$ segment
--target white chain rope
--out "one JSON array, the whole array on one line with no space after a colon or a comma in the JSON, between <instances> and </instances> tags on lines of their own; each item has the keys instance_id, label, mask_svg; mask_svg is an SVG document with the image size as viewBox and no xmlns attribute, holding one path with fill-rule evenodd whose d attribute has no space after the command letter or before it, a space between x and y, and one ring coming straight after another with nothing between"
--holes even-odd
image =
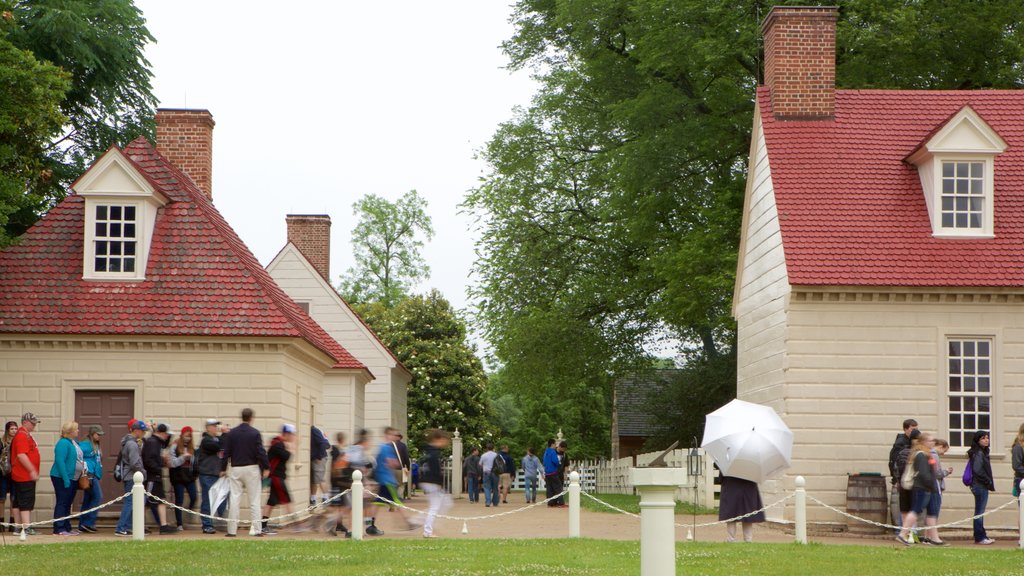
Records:
<instances>
[{"instance_id":1,"label":"white chain rope","mask_svg":"<svg viewBox=\"0 0 1024 576\"><path fill-rule=\"evenodd\" d=\"M523 507L499 513L489 515L464 517L441 514L436 515L437 518L460 521L471 521L482 520L511 515L539 506L546 504L563 496L568 494L568 490L564 490L563 492L539 502L533 503ZM364 491L370 496L374 497L391 506L397 507L421 515L426 515L430 512L413 508L379 495L368 489Z\"/></svg>"},{"instance_id":2,"label":"white chain rope","mask_svg":"<svg viewBox=\"0 0 1024 576\"><path fill-rule=\"evenodd\" d=\"M808 499L821 506L850 519L882 528L894 530L902 530L903 527L874 521L856 516L827 504L816 498L808 494ZM935 529L952 527L981 518L999 511L1009 506L1017 503L1017 499L1013 499L998 507L974 516L955 521L933 526L927 526L928 529L935 528Z\"/></svg>"},{"instance_id":3,"label":"white chain rope","mask_svg":"<svg viewBox=\"0 0 1024 576\"><path fill-rule=\"evenodd\" d=\"M675 523L675 527L699 528L739 521L767 510L767 509L783 503L793 497L795 494L790 494L783 498L758 510L739 516L730 519L698 524L691 524ZM639 514L626 511L600 499L587 492L583 492L582 494L595 501L617 512L636 518L641 518Z\"/></svg>"},{"instance_id":4,"label":"white chain rope","mask_svg":"<svg viewBox=\"0 0 1024 576\"><path fill-rule=\"evenodd\" d=\"M99 505L90 509L62 517L49 520L39 521L26 524L20 523L16 523L0 522L0 526L7 527L12 527L19 529L50 525L54 523L74 519L87 514L95 512L117 503L131 495L126 493L118 497L105 503Z\"/></svg>"},{"instance_id":5,"label":"white chain rope","mask_svg":"<svg viewBox=\"0 0 1024 576\"><path fill-rule=\"evenodd\" d=\"M327 499L307 507L307 508L286 514L269 518L265 520L260 521L266 525L272 522L278 522L308 513L311 517L313 512L324 507L350 493L351 488ZM228 522L232 520L211 514L205 514L178 505L161 498L154 496L148 492L145 492L146 496L155 501L177 510L205 519ZM252 519L234 521L241 525L248 525L253 523Z\"/></svg>"}]
</instances>

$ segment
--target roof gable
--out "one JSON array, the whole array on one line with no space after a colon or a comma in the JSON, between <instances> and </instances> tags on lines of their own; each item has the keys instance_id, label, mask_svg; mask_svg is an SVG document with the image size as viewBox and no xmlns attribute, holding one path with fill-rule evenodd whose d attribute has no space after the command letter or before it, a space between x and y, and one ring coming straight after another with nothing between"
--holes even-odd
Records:
<instances>
[{"instance_id":1,"label":"roof gable","mask_svg":"<svg viewBox=\"0 0 1024 576\"><path fill-rule=\"evenodd\" d=\"M922 156L946 153L955 154L970 154L974 153L991 154L999 154L1005 151L1008 145L998 133L968 105L964 105L958 112L945 122L936 127L934 133L929 135L908 157L908 161L917 164Z\"/></svg>"},{"instance_id":2,"label":"roof gable","mask_svg":"<svg viewBox=\"0 0 1024 576\"><path fill-rule=\"evenodd\" d=\"M166 203L167 199L156 191L155 187L117 147L111 147L85 172L70 186L74 192L81 196L97 195L102 196L142 196L155 198L162 204Z\"/></svg>"},{"instance_id":3,"label":"roof gable","mask_svg":"<svg viewBox=\"0 0 1024 576\"><path fill-rule=\"evenodd\" d=\"M79 193L67 197L21 237L17 243L0 253L0 333L213 336L261 336L302 338L334 360L336 367L366 370L364 366L321 329L274 282L215 207L193 182L165 159L142 137L121 150L111 150L75 186L91 191L90 186L109 186L111 190L136 182L133 171L169 202L158 211L144 281L131 283L82 280L81 271L84 236L84 199Z\"/></svg>"}]
</instances>

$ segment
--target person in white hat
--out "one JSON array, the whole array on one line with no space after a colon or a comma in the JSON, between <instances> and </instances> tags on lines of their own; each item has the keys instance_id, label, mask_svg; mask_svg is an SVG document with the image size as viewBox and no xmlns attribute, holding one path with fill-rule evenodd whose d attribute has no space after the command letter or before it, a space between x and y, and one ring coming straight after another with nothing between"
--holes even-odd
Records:
<instances>
[{"instance_id":1,"label":"person in white hat","mask_svg":"<svg viewBox=\"0 0 1024 576\"><path fill-rule=\"evenodd\" d=\"M197 471L199 479L201 495L201 503L200 510L202 514L211 515L211 508L210 489L219 478L221 467L221 423L217 418L206 419L205 428L197 453ZM202 517L203 534L212 534L216 533L213 521L206 517ZM213 514L220 517L225 518L226 502Z\"/></svg>"},{"instance_id":2,"label":"person in white hat","mask_svg":"<svg viewBox=\"0 0 1024 576\"><path fill-rule=\"evenodd\" d=\"M292 513L292 501L286 483L286 475L287 463L293 453L296 430L294 425L286 423L282 426L280 434L273 439L267 452L270 466L270 491L267 503L263 510L263 533L267 535L277 534L269 527L268 520L272 510L277 506L284 506L287 515Z\"/></svg>"}]
</instances>

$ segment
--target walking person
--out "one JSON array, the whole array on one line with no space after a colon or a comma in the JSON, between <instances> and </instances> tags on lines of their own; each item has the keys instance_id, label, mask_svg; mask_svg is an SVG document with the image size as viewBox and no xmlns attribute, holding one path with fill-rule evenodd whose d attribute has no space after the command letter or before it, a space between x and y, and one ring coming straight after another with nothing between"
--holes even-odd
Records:
<instances>
[{"instance_id":1,"label":"walking person","mask_svg":"<svg viewBox=\"0 0 1024 576\"><path fill-rule=\"evenodd\" d=\"M502 445L498 455L503 461L503 466L501 474L499 476L499 487L501 494L502 503L507 503L507 499L512 487L512 482L516 474L515 462L509 453L509 449L507 445Z\"/></svg>"},{"instance_id":2,"label":"walking person","mask_svg":"<svg viewBox=\"0 0 1024 576\"><path fill-rule=\"evenodd\" d=\"M422 456L420 462L420 482L428 500L428 513L423 525L423 538L434 538L433 526L438 514L446 514L452 504L450 496L445 492L443 485L443 474L441 460L442 451L447 448L450 442L450 437L447 432L435 429L428 434L427 443L421 450Z\"/></svg>"},{"instance_id":3,"label":"walking person","mask_svg":"<svg viewBox=\"0 0 1024 576\"><path fill-rule=\"evenodd\" d=\"M263 534L269 536L278 534L269 525L268 520L273 509L278 506L284 506L287 515L292 513L292 501L287 486L287 464L292 455L296 429L294 425L285 423L282 427L281 433L272 439L267 455L269 462L269 493L267 502L263 510Z\"/></svg>"},{"instance_id":4,"label":"walking person","mask_svg":"<svg viewBox=\"0 0 1024 576\"><path fill-rule=\"evenodd\" d=\"M954 472L952 467L942 468L941 458L951 448L947 440L936 438L934 444L931 454L935 461L934 470L937 481L937 489L933 496L936 501L934 508L935 513L934 515L936 524L941 513L941 509L943 494L945 490L945 478ZM938 529L932 525L924 542L928 544L939 546L946 546L945 541L941 540L938 535Z\"/></svg>"},{"instance_id":5,"label":"walking person","mask_svg":"<svg viewBox=\"0 0 1024 576\"><path fill-rule=\"evenodd\" d=\"M322 500L327 501L330 488L326 482L326 475L328 452L332 447L330 442L322 430L315 426L310 427L310 456L311 460L309 502L310 506L314 506L317 502L317 496L318 490L321 495Z\"/></svg>"},{"instance_id":6,"label":"walking person","mask_svg":"<svg viewBox=\"0 0 1024 576\"><path fill-rule=\"evenodd\" d=\"M763 509L763 504L757 483L744 479L720 475L720 494L719 521L729 520ZM760 511L739 521L732 520L726 523L727 535L726 542L736 542L736 523L742 524L742 534L744 542L753 542L753 524L766 521L764 511Z\"/></svg>"},{"instance_id":7,"label":"walking person","mask_svg":"<svg viewBox=\"0 0 1024 576\"><path fill-rule=\"evenodd\" d=\"M184 426L176 441L170 445L169 476L174 494L174 504L184 507L194 511L197 499L196 475L195 471L196 461L196 452L193 437L193 429L189 426ZM180 509L175 509L176 528L179 532L184 530L183 513ZM186 492L188 496L188 505L184 506L184 499Z\"/></svg>"},{"instance_id":8,"label":"walking person","mask_svg":"<svg viewBox=\"0 0 1024 576\"><path fill-rule=\"evenodd\" d=\"M219 478L221 470L221 423L217 418L206 419L205 429L196 456L197 462L196 471L198 475L201 494L201 501L200 512L205 515L214 515L223 518L227 507L226 501L215 512L211 513L211 505L210 490ZM202 521L202 530L204 534L212 534L216 532L213 520L203 516Z\"/></svg>"},{"instance_id":9,"label":"walking person","mask_svg":"<svg viewBox=\"0 0 1024 576\"><path fill-rule=\"evenodd\" d=\"M101 481L103 474L102 460L103 456L100 441L104 433L102 427L97 425L91 425L85 439L79 444L82 451L88 475L90 479L90 486L83 491L83 497L81 507L82 511L88 510L101 504L103 496L101 485ZM94 511L82 515L79 519L78 528L79 532L92 533L97 532L96 523L98 511Z\"/></svg>"},{"instance_id":10,"label":"walking person","mask_svg":"<svg viewBox=\"0 0 1024 576\"><path fill-rule=\"evenodd\" d=\"M64 536L76 536L81 533L77 530L72 530L70 519L58 520L70 515L76 492L79 487L78 481L82 474L86 474L83 453L77 442L79 428L77 422L69 421L63 424L61 428L61 437L54 446L54 461L50 470L50 477L54 489L55 499L53 530L53 535Z\"/></svg>"},{"instance_id":11,"label":"walking person","mask_svg":"<svg viewBox=\"0 0 1024 576\"><path fill-rule=\"evenodd\" d=\"M478 447L473 447L470 454L466 459L463 465L463 472L467 482L467 489L468 499L470 503L478 503L479 500L482 471L480 467L480 451Z\"/></svg>"},{"instance_id":12,"label":"walking person","mask_svg":"<svg viewBox=\"0 0 1024 576\"><path fill-rule=\"evenodd\" d=\"M901 543L908 546L913 544L910 533L918 518L922 514L926 514L926 535L922 542L944 545L937 537L937 532L934 528L937 522L938 510L938 501L935 497L938 487L938 479L935 472L937 461L932 457L931 452L935 444L934 438L928 433L922 433L914 441L910 450L911 455L906 465L912 467L913 475L912 501L911 509L905 516L901 531L896 538Z\"/></svg>"},{"instance_id":13,"label":"walking person","mask_svg":"<svg viewBox=\"0 0 1024 576\"><path fill-rule=\"evenodd\" d=\"M527 448L527 454L522 458L521 463L524 474L524 491L526 503L535 503L539 475L542 469L542 465L539 459L534 453L534 448Z\"/></svg>"},{"instance_id":14,"label":"walking person","mask_svg":"<svg viewBox=\"0 0 1024 576\"><path fill-rule=\"evenodd\" d=\"M18 429L18 423L14 421L8 421L5 426L4 433L0 442L0 522L4 517L4 504L10 494L11 506L9 524L15 524L14 511L14 481L11 475L12 469L12 460L11 451L14 437ZM4 525L0 524L0 532L5 531ZM15 526L9 526L7 530L13 531Z\"/></svg>"},{"instance_id":15,"label":"walking person","mask_svg":"<svg viewBox=\"0 0 1024 576\"><path fill-rule=\"evenodd\" d=\"M145 422L133 419L130 425L130 432L121 441L117 466L119 467L124 486L125 493L130 493L134 483L133 477L136 472L141 472L145 482L145 470L142 459L141 450L142 440L148 428ZM132 534L132 524L133 500L130 496L122 500L122 508L115 532L115 536L127 536Z\"/></svg>"},{"instance_id":16,"label":"walking person","mask_svg":"<svg viewBox=\"0 0 1024 576\"><path fill-rule=\"evenodd\" d=\"M363 475L365 485L363 506L364 514L369 515L364 520L365 528L365 534L373 536L379 536L385 533L374 524L378 507L370 505L372 499L369 492L377 487L372 484L372 477L371 470L373 466L369 451L369 432L365 429L360 429L353 443L346 449L345 454L349 467L354 471L359 470ZM360 527L353 526L352 530L360 529ZM351 498L348 502L351 506Z\"/></svg>"},{"instance_id":17,"label":"walking person","mask_svg":"<svg viewBox=\"0 0 1024 576\"><path fill-rule=\"evenodd\" d=\"M394 443L396 451L398 455L401 468L400 472L396 472L396 481L400 481L402 488L402 499L408 499L410 495L409 488L412 478L412 464L409 452L408 447L404 441L404 436L400 433L396 433L397 439Z\"/></svg>"},{"instance_id":18,"label":"walking person","mask_svg":"<svg viewBox=\"0 0 1024 576\"><path fill-rule=\"evenodd\" d=\"M994 483L990 459L990 434L986 431L976 431L973 437L971 446L968 452L968 462L972 470L972 480L970 488L975 500L974 514L975 516L985 513L990 492L995 491ZM990 545L994 543L993 539L989 538L984 526L984 518L976 518L973 522L974 540L976 544L985 545Z\"/></svg>"},{"instance_id":19,"label":"walking person","mask_svg":"<svg viewBox=\"0 0 1024 576\"><path fill-rule=\"evenodd\" d=\"M260 501L262 489L262 478L269 477L269 463L266 451L263 445L261 433L251 425L254 415L253 409L245 408L241 414L242 423L230 431L224 438L224 453L221 465L221 474L225 475L230 464L231 494L229 498L229 517L226 537L236 537L239 516L241 493L245 491L249 506L251 523L249 535L258 537L263 536L261 522L261 510Z\"/></svg>"},{"instance_id":20,"label":"walking person","mask_svg":"<svg viewBox=\"0 0 1024 576\"><path fill-rule=\"evenodd\" d=\"M330 453L331 465L330 469L331 495L330 511L326 516L324 523L324 532L330 536L336 536L339 531L346 537L351 537L351 532L344 526L344 512L346 505L350 500L350 494L338 496L351 489L352 483L352 475L353 469L348 460L346 450L344 433L338 432L335 437L335 443L331 448Z\"/></svg>"},{"instance_id":21,"label":"walking person","mask_svg":"<svg viewBox=\"0 0 1024 576\"><path fill-rule=\"evenodd\" d=\"M406 529L411 530L417 526L401 506L402 501L400 497L397 478L402 472L400 457L396 443L398 436L397 429L388 426L385 430L385 440L378 449L377 461L374 470L375 479L379 487L380 498L375 503L381 506L389 506L397 510L406 524Z\"/></svg>"},{"instance_id":22,"label":"walking person","mask_svg":"<svg viewBox=\"0 0 1024 576\"><path fill-rule=\"evenodd\" d=\"M498 506L500 496L498 490L499 476L494 473L495 461L499 456L494 450L494 443L488 442L486 446L487 450L480 458L482 472L484 499L485 507Z\"/></svg>"},{"instance_id":23,"label":"walking person","mask_svg":"<svg viewBox=\"0 0 1024 576\"><path fill-rule=\"evenodd\" d=\"M170 456L166 451L170 443L171 435L167 424L159 423L148 438L143 441L142 448L142 459L145 470L145 482L146 490L149 494L149 507L158 525L160 534L172 534L178 530L168 524L166 505L161 500L167 500L163 476L163 470L170 462Z\"/></svg>"}]
</instances>

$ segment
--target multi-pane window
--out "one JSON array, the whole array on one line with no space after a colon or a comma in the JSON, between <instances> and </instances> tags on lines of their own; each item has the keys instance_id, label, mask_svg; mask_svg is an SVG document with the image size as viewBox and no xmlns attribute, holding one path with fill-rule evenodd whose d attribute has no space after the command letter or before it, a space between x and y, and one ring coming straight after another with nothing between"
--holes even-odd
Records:
<instances>
[{"instance_id":1,"label":"multi-pane window","mask_svg":"<svg viewBox=\"0 0 1024 576\"><path fill-rule=\"evenodd\" d=\"M94 272L119 273L132 273L136 272L137 222L136 218L137 212L136 207L131 205L96 205L95 210L94 249Z\"/></svg>"},{"instance_id":2,"label":"multi-pane window","mask_svg":"<svg viewBox=\"0 0 1024 576\"><path fill-rule=\"evenodd\" d=\"M975 430L991 430L992 390L992 341L987 339L949 339L947 353L948 358L949 440L951 446L969 447Z\"/></svg>"},{"instance_id":3,"label":"multi-pane window","mask_svg":"<svg viewBox=\"0 0 1024 576\"><path fill-rule=\"evenodd\" d=\"M984 225L984 162L948 161L942 164L941 222L943 228L964 229L981 229Z\"/></svg>"}]
</instances>

